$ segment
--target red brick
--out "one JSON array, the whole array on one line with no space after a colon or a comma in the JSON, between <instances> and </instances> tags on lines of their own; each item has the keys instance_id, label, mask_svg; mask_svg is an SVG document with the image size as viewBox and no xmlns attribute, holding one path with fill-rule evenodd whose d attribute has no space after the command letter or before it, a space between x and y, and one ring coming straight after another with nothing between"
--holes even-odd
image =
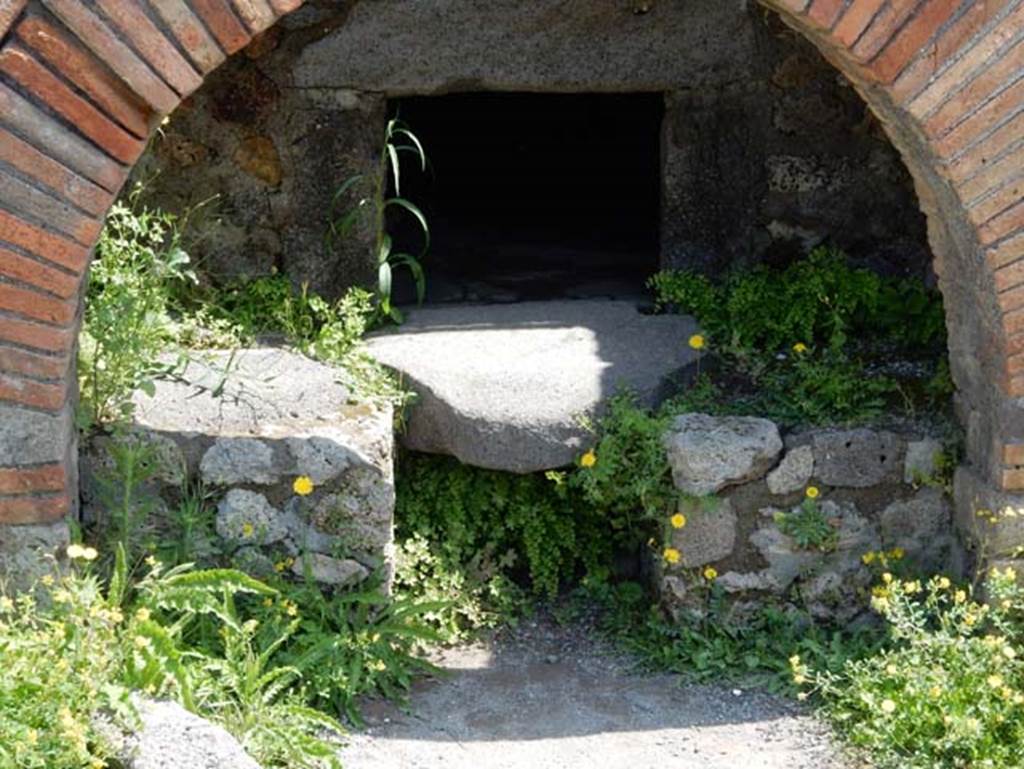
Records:
<instances>
[{"instance_id":1,"label":"red brick","mask_svg":"<svg viewBox=\"0 0 1024 769\"><path fill-rule=\"evenodd\" d=\"M89 260L89 251L81 246L59 236L46 232L31 224L23 221L5 211L0 210L0 240L19 247L41 258L61 266L78 274L83 272Z\"/></svg>"},{"instance_id":2,"label":"red brick","mask_svg":"<svg viewBox=\"0 0 1024 769\"><path fill-rule=\"evenodd\" d=\"M1024 310L1018 310L1005 313L1002 320L1002 326L1007 337L1012 337L1017 335L1024 331Z\"/></svg>"},{"instance_id":3,"label":"red brick","mask_svg":"<svg viewBox=\"0 0 1024 769\"><path fill-rule=\"evenodd\" d=\"M956 181L968 180L980 173L991 164L1000 162L1000 158L1008 148L1024 136L1024 110L982 139L953 158L948 167L950 177Z\"/></svg>"},{"instance_id":4,"label":"red brick","mask_svg":"<svg viewBox=\"0 0 1024 769\"><path fill-rule=\"evenodd\" d=\"M192 0L192 5L195 10L202 18L211 32L225 51L229 54L234 53L247 45L252 37L233 12L227 0Z\"/></svg>"},{"instance_id":5,"label":"red brick","mask_svg":"<svg viewBox=\"0 0 1024 769\"><path fill-rule=\"evenodd\" d=\"M1014 355L1007 358L1006 367L1006 373L1010 375L1011 377L1016 376L1024 372L1024 355ZM1004 464L1022 464L1007 462L1004 457ZM1006 448L1004 447L1004 453Z\"/></svg>"},{"instance_id":6,"label":"red brick","mask_svg":"<svg viewBox=\"0 0 1024 769\"><path fill-rule=\"evenodd\" d=\"M179 43L203 73L209 73L225 60L225 55L203 24L184 0L150 0L150 4L168 27Z\"/></svg>"},{"instance_id":7,"label":"red brick","mask_svg":"<svg viewBox=\"0 0 1024 769\"><path fill-rule=\"evenodd\" d=\"M1003 445L1003 454L1002 461L1004 465L1015 466L1024 465L1024 443L1008 443Z\"/></svg>"},{"instance_id":8,"label":"red brick","mask_svg":"<svg viewBox=\"0 0 1024 769\"><path fill-rule=\"evenodd\" d=\"M17 525L52 522L60 519L70 512L70 498L67 493L47 495L0 497L0 524Z\"/></svg>"},{"instance_id":9,"label":"red brick","mask_svg":"<svg viewBox=\"0 0 1024 769\"><path fill-rule=\"evenodd\" d=\"M60 300L29 289L22 288L6 283L0 283L0 310L20 315L30 319L63 327L70 325L74 320L77 307L77 300Z\"/></svg>"},{"instance_id":10,"label":"red brick","mask_svg":"<svg viewBox=\"0 0 1024 769\"><path fill-rule=\"evenodd\" d=\"M888 0L884 7L878 12L870 25L852 49L855 56L860 60L867 61L874 58L892 38L895 34L923 0Z\"/></svg>"},{"instance_id":11,"label":"red brick","mask_svg":"<svg viewBox=\"0 0 1024 769\"><path fill-rule=\"evenodd\" d=\"M163 34L143 11L138 0L96 0L99 6L113 23L142 55L151 68L155 71L180 95L187 95L197 89L202 82L201 77Z\"/></svg>"},{"instance_id":12,"label":"red brick","mask_svg":"<svg viewBox=\"0 0 1024 769\"><path fill-rule=\"evenodd\" d=\"M72 349L76 335L75 328L61 329L20 319L0 315L0 340L6 341L43 351L58 353L67 352Z\"/></svg>"},{"instance_id":13,"label":"red brick","mask_svg":"<svg viewBox=\"0 0 1024 769\"><path fill-rule=\"evenodd\" d=\"M61 410L66 401L67 392L64 383L57 384L43 383L6 374L0 372L0 402L15 403L32 408L50 412L55 412Z\"/></svg>"},{"instance_id":14,"label":"red brick","mask_svg":"<svg viewBox=\"0 0 1024 769\"><path fill-rule=\"evenodd\" d=\"M283 15L290 13L296 10L303 4L304 0L270 0L271 5L276 14ZM805 4L808 0L796 0L798 5L801 1Z\"/></svg>"},{"instance_id":15,"label":"red brick","mask_svg":"<svg viewBox=\"0 0 1024 769\"><path fill-rule=\"evenodd\" d=\"M75 205L93 215L102 216L113 200L113 195L79 176L0 127L0 161L4 162L65 198L72 201Z\"/></svg>"},{"instance_id":16,"label":"red brick","mask_svg":"<svg viewBox=\"0 0 1024 769\"><path fill-rule=\"evenodd\" d=\"M811 23L819 27L827 29L831 29L838 19L845 5L845 0L815 0L808 13L808 18Z\"/></svg>"},{"instance_id":17,"label":"red brick","mask_svg":"<svg viewBox=\"0 0 1024 769\"><path fill-rule=\"evenodd\" d=\"M1019 259L1024 258L1024 232L1002 241L998 246L989 249L986 253L986 263L991 270L996 270L1006 266Z\"/></svg>"},{"instance_id":18,"label":"red brick","mask_svg":"<svg viewBox=\"0 0 1024 769\"><path fill-rule=\"evenodd\" d=\"M907 109L916 117L924 120L947 99L964 85L975 73L983 70L991 59L1011 40L1024 30L1024 5L1021 5L977 40L961 58L947 68L923 90L906 104Z\"/></svg>"},{"instance_id":19,"label":"red brick","mask_svg":"<svg viewBox=\"0 0 1024 769\"><path fill-rule=\"evenodd\" d=\"M1024 285L1018 285L1002 293L998 294L997 298L1001 312L1005 314L1024 307Z\"/></svg>"},{"instance_id":20,"label":"red brick","mask_svg":"<svg viewBox=\"0 0 1024 769\"><path fill-rule=\"evenodd\" d=\"M969 204L991 190L1002 185L1024 170L1024 143L1020 147L987 164L976 174L968 180L955 186L961 199Z\"/></svg>"},{"instance_id":21,"label":"red brick","mask_svg":"<svg viewBox=\"0 0 1024 769\"><path fill-rule=\"evenodd\" d=\"M1024 79L1022 79L977 110L943 137L934 141L931 145L937 154L947 158L966 150L977 140L993 129L1024 102Z\"/></svg>"},{"instance_id":22,"label":"red brick","mask_svg":"<svg viewBox=\"0 0 1024 769\"><path fill-rule=\"evenodd\" d=\"M1008 264L993 273L993 278L996 289L999 293L1012 287L1024 283L1024 260L1018 260L1018 261Z\"/></svg>"},{"instance_id":23,"label":"red brick","mask_svg":"<svg viewBox=\"0 0 1024 769\"><path fill-rule=\"evenodd\" d=\"M276 16L267 0L231 0L236 12L253 34L259 33L273 25L276 20Z\"/></svg>"},{"instance_id":24,"label":"red brick","mask_svg":"<svg viewBox=\"0 0 1024 769\"><path fill-rule=\"evenodd\" d=\"M919 8L916 14L885 46L871 64L871 71L878 80L885 83L892 82L911 59L919 53L936 32L954 13L961 3L957 0L931 0Z\"/></svg>"},{"instance_id":25,"label":"red brick","mask_svg":"<svg viewBox=\"0 0 1024 769\"><path fill-rule=\"evenodd\" d=\"M1009 208L1015 203L1024 199L1024 171L1018 178L972 205L968 211L969 218L975 225L979 226L988 222Z\"/></svg>"},{"instance_id":26,"label":"red brick","mask_svg":"<svg viewBox=\"0 0 1024 769\"><path fill-rule=\"evenodd\" d=\"M0 246L0 275L15 280L29 284L55 294L62 298L69 298L77 295L80 283L80 278L24 256Z\"/></svg>"},{"instance_id":27,"label":"red brick","mask_svg":"<svg viewBox=\"0 0 1024 769\"><path fill-rule=\"evenodd\" d=\"M1024 470L1009 469L1005 468L1001 471L999 483L999 488L1004 491L1019 491L1024 490ZM1010 387L1017 392L1010 393L1013 395L1019 395L1024 389L1024 380L1014 380Z\"/></svg>"},{"instance_id":28,"label":"red brick","mask_svg":"<svg viewBox=\"0 0 1024 769\"><path fill-rule=\"evenodd\" d=\"M997 216L987 221L978 228L979 240L986 245L994 243L1024 227L1024 199L1015 205L1005 210Z\"/></svg>"},{"instance_id":29,"label":"red brick","mask_svg":"<svg viewBox=\"0 0 1024 769\"><path fill-rule=\"evenodd\" d=\"M63 381L70 371L70 356L49 356L10 347L0 345L0 371L40 379L56 381Z\"/></svg>"},{"instance_id":30,"label":"red brick","mask_svg":"<svg viewBox=\"0 0 1024 769\"><path fill-rule=\"evenodd\" d=\"M97 238L102 227L102 220L83 213L71 206L68 202L30 184L0 168L0 200L9 211L28 220L34 220L66 235L87 247L91 247Z\"/></svg>"},{"instance_id":31,"label":"red brick","mask_svg":"<svg viewBox=\"0 0 1024 769\"><path fill-rule=\"evenodd\" d=\"M63 117L80 132L122 163L131 164L140 156L145 147L145 143L122 129L84 99L18 46L9 44L0 51L0 70L17 82L27 91L46 104L55 112Z\"/></svg>"},{"instance_id":32,"label":"red brick","mask_svg":"<svg viewBox=\"0 0 1024 769\"><path fill-rule=\"evenodd\" d=\"M0 468L0 494L9 495L21 494L21 495L44 492L56 492L65 490L67 485L67 475L63 466L59 464L50 464L37 467L23 468Z\"/></svg>"},{"instance_id":33,"label":"red brick","mask_svg":"<svg viewBox=\"0 0 1024 769\"><path fill-rule=\"evenodd\" d=\"M874 17L886 0L854 0L841 17L833 29L832 37L846 48L851 48L857 40L869 26Z\"/></svg>"},{"instance_id":34,"label":"red brick","mask_svg":"<svg viewBox=\"0 0 1024 769\"><path fill-rule=\"evenodd\" d=\"M79 0L42 0L43 4L77 35L81 41L127 83L135 93L161 114L168 114L177 106L179 99L177 95L89 8Z\"/></svg>"},{"instance_id":35,"label":"red brick","mask_svg":"<svg viewBox=\"0 0 1024 769\"><path fill-rule=\"evenodd\" d=\"M127 169L77 134L68 129L57 119L47 114L5 85L0 84L0 113L4 119L4 124L38 149L72 170L111 192L115 192L126 178Z\"/></svg>"},{"instance_id":36,"label":"red brick","mask_svg":"<svg viewBox=\"0 0 1024 769\"><path fill-rule=\"evenodd\" d=\"M1001 58L990 60L983 71L958 92L947 100L924 124L925 132L932 136L939 136L951 130L962 117L975 111L978 106L998 90L1013 81L1020 72L1021 66L1024 61L1024 41L1003 54Z\"/></svg>"},{"instance_id":37,"label":"red brick","mask_svg":"<svg viewBox=\"0 0 1024 769\"><path fill-rule=\"evenodd\" d=\"M917 94L946 63L980 30L1002 11L1007 4L1017 0L982 0L975 3L933 41L921 49L919 55L900 74L893 86L892 97L899 103L903 103Z\"/></svg>"},{"instance_id":38,"label":"red brick","mask_svg":"<svg viewBox=\"0 0 1024 769\"><path fill-rule=\"evenodd\" d=\"M115 74L89 52L56 28L37 17L30 16L20 23L16 31L21 41L88 96L111 118L137 137L147 138L152 129L152 112L123 83Z\"/></svg>"}]
</instances>

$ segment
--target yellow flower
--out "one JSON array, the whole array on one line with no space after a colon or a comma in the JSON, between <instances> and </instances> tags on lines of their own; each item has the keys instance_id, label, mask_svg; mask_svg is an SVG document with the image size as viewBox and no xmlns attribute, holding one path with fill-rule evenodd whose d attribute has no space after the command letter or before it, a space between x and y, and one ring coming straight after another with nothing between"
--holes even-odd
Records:
<instances>
[{"instance_id":1,"label":"yellow flower","mask_svg":"<svg viewBox=\"0 0 1024 769\"><path fill-rule=\"evenodd\" d=\"M242 533L244 537L248 538L252 536L254 532L254 528L252 523L245 521L242 526Z\"/></svg>"},{"instance_id":2,"label":"yellow flower","mask_svg":"<svg viewBox=\"0 0 1024 769\"><path fill-rule=\"evenodd\" d=\"M801 342L798 342L792 346L795 353L801 354L806 353L808 349L807 345Z\"/></svg>"},{"instance_id":3,"label":"yellow flower","mask_svg":"<svg viewBox=\"0 0 1024 769\"><path fill-rule=\"evenodd\" d=\"M891 573L887 572L882 574L882 579L887 585L893 581L893 577Z\"/></svg>"},{"instance_id":4,"label":"yellow flower","mask_svg":"<svg viewBox=\"0 0 1024 769\"><path fill-rule=\"evenodd\" d=\"M1004 679L999 674L994 674L989 676L986 680L988 685L993 689L997 689L1001 688L1004 684Z\"/></svg>"},{"instance_id":5,"label":"yellow flower","mask_svg":"<svg viewBox=\"0 0 1024 769\"><path fill-rule=\"evenodd\" d=\"M40 580L43 585L48 587L53 585L55 581L53 576L50 574L45 574Z\"/></svg>"},{"instance_id":6,"label":"yellow flower","mask_svg":"<svg viewBox=\"0 0 1024 769\"><path fill-rule=\"evenodd\" d=\"M681 529L686 525L687 521L686 516L681 513L677 513L670 518L670 522L673 528L677 529Z\"/></svg>"},{"instance_id":7,"label":"yellow flower","mask_svg":"<svg viewBox=\"0 0 1024 769\"><path fill-rule=\"evenodd\" d=\"M156 558L152 555L148 555L145 560L146 565L152 568L157 566L158 562Z\"/></svg>"},{"instance_id":8,"label":"yellow flower","mask_svg":"<svg viewBox=\"0 0 1024 769\"><path fill-rule=\"evenodd\" d=\"M877 555L874 551L870 551L863 554L861 558L862 562L866 565L869 565L876 559Z\"/></svg>"},{"instance_id":9,"label":"yellow flower","mask_svg":"<svg viewBox=\"0 0 1024 769\"><path fill-rule=\"evenodd\" d=\"M0 613L4 613L8 612L13 611L14 607L14 603L10 597L6 596L0 596Z\"/></svg>"},{"instance_id":10,"label":"yellow flower","mask_svg":"<svg viewBox=\"0 0 1024 769\"><path fill-rule=\"evenodd\" d=\"M795 685L801 685L806 682L806 677L803 675L798 673L793 675L793 681Z\"/></svg>"},{"instance_id":11,"label":"yellow flower","mask_svg":"<svg viewBox=\"0 0 1024 769\"><path fill-rule=\"evenodd\" d=\"M932 698L935 699L939 698L943 692L939 686L934 686L930 689L929 693Z\"/></svg>"},{"instance_id":12,"label":"yellow flower","mask_svg":"<svg viewBox=\"0 0 1024 769\"><path fill-rule=\"evenodd\" d=\"M898 673L898 667L894 664L890 663L886 665L885 670L888 675L893 676Z\"/></svg>"},{"instance_id":13,"label":"yellow flower","mask_svg":"<svg viewBox=\"0 0 1024 769\"><path fill-rule=\"evenodd\" d=\"M597 459L595 452L590 450L581 456L580 461L580 465L585 468L591 468L596 465Z\"/></svg>"},{"instance_id":14,"label":"yellow flower","mask_svg":"<svg viewBox=\"0 0 1024 769\"><path fill-rule=\"evenodd\" d=\"M676 548L668 547L663 550L663 557L666 562L670 564L677 564L681 558L681 553Z\"/></svg>"},{"instance_id":15,"label":"yellow flower","mask_svg":"<svg viewBox=\"0 0 1024 769\"><path fill-rule=\"evenodd\" d=\"M76 543L67 546L66 553L67 557L72 560L82 558L84 555L85 549L80 545Z\"/></svg>"},{"instance_id":16,"label":"yellow flower","mask_svg":"<svg viewBox=\"0 0 1024 769\"><path fill-rule=\"evenodd\" d=\"M905 551L900 547L896 547L891 550L889 554L891 558L898 560L902 559L905 555Z\"/></svg>"},{"instance_id":17,"label":"yellow flower","mask_svg":"<svg viewBox=\"0 0 1024 769\"><path fill-rule=\"evenodd\" d=\"M293 484L293 491L300 496L307 496L313 492L314 486L312 479L309 477L304 475L296 478Z\"/></svg>"},{"instance_id":18,"label":"yellow flower","mask_svg":"<svg viewBox=\"0 0 1024 769\"><path fill-rule=\"evenodd\" d=\"M942 576L938 582L938 586L942 589L949 589L951 586L951 582L948 577Z\"/></svg>"},{"instance_id":19,"label":"yellow flower","mask_svg":"<svg viewBox=\"0 0 1024 769\"><path fill-rule=\"evenodd\" d=\"M921 588L920 583L916 580L905 583L903 587L904 593L910 595L920 592Z\"/></svg>"},{"instance_id":20,"label":"yellow flower","mask_svg":"<svg viewBox=\"0 0 1024 769\"><path fill-rule=\"evenodd\" d=\"M704 578L709 581L714 581L718 577L718 573L716 569L710 566L709 566L704 569L703 574Z\"/></svg>"},{"instance_id":21,"label":"yellow flower","mask_svg":"<svg viewBox=\"0 0 1024 769\"><path fill-rule=\"evenodd\" d=\"M890 699L884 699L881 703L881 710L885 713L889 714L893 713L896 709L896 704Z\"/></svg>"},{"instance_id":22,"label":"yellow flower","mask_svg":"<svg viewBox=\"0 0 1024 769\"><path fill-rule=\"evenodd\" d=\"M963 603L966 599L966 592L963 590L957 590L954 595L954 599L955 603Z\"/></svg>"},{"instance_id":23,"label":"yellow flower","mask_svg":"<svg viewBox=\"0 0 1024 769\"><path fill-rule=\"evenodd\" d=\"M801 658L799 654L795 654L789 658L789 663L791 667L796 667L801 663Z\"/></svg>"},{"instance_id":24,"label":"yellow flower","mask_svg":"<svg viewBox=\"0 0 1024 769\"><path fill-rule=\"evenodd\" d=\"M815 499L819 497L820 491L817 487L813 486L809 486L805 492L807 498L811 499Z\"/></svg>"},{"instance_id":25,"label":"yellow flower","mask_svg":"<svg viewBox=\"0 0 1024 769\"><path fill-rule=\"evenodd\" d=\"M1017 652L1013 647L1009 646L1005 646L1002 650L1003 655L1008 659L1013 659L1017 656Z\"/></svg>"},{"instance_id":26,"label":"yellow flower","mask_svg":"<svg viewBox=\"0 0 1024 769\"><path fill-rule=\"evenodd\" d=\"M296 605L292 603L289 603L286 608L286 613L290 616L295 617L298 613L298 609Z\"/></svg>"},{"instance_id":27,"label":"yellow flower","mask_svg":"<svg viewBox=\"0 0 1024 769\"><path fill-rule=\"evenodd\" d=\"M145 649L149 647L151 643L149 639L141 635L137 635L133 638L133 642L136 647L140 649Z\"/></svg>"},{"instance_id":28,"label":"yellow flower","mask_svg":"<svg viewBox=\"0 0 1024 769\"><path fill-rule=\"evenodd\" d=\"M29 745L32 746L36 745L38 741L38 734L37 729L31 728L26 732L26 740Z\"/></svg>"},{"instance_id":29,"label":"yellow flower","mask_svg":"<svg viewBox=\"0 0 1024 769\"><path fill-rule=\"evenodd\" d=\"M149 620L151 616L150 610L144 607L138 609L135 615L136 619L141 622L145 622Z\"/></svg>"},{"instance_id":30,"label":"yellow flower","mask_svg":"<svg viewBox=\"0 0 1024 769\"><path fill-rule=\"evenodd\" d=\"M85 547L82 552L82 558L87 561L91 561L95 560L98 556L97 550L91 547Z\"/></svg>"},{"instance_id":31,"label":"yellow flower","mask_svg":"<svg viewBox=\"0 0 1024 769\"><path fill-rule=\"evenodd\" d=\"M700 350L704 348L706 344L706 341L703 335L699 334L695 334L690 337L688 342L690 347L695 350Z\"/></svg>"}]
</instances>

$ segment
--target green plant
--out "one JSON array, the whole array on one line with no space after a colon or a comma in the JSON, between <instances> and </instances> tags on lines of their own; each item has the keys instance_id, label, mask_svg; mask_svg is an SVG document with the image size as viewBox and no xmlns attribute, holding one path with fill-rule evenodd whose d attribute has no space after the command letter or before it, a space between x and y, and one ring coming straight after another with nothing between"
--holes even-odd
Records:
<instances>
[{"instance_id":1,"label":"green plant","mask_svg":"<svg viewBox=\"0 0 1024 769\"><path fill-rule=\"evenodd\" d=\"M428 624L427 617L441 608L441 602L428 602L405 596L388 597L376 586L357 592L340 592L326 596L316 584L308 583L286 588L288 607L300 617L288 630L295 635L283 649L280 657L302 673L307 698L318 707L328 708L361 724L357 700L360 696L380 694L392 699L402 699L417 674L437 671L432 665L420 657L417 652L421 645L442 640Z\"/></svg>"},{"instance_id":2,"label":"green plant","mask_svg":"<svg viewBox=\"0 0 1024 769\"><path fill-rule=\"evenodd\" d=\"M1024 595L1011 570L994 570L987 581L988 603L976 602L968 589L956 587L946 577L934 577L926 582L897 580L888 575L874 591L873 606L886 622L893 638L892 646L880 654L849 662L837 670L823 670L796 654L791 660L793 680L809 694L819 694L827 714L852 743L867 750L876 766L921 768L991 767L995 769L1019 767L1024 737Z\"/></svg>"},{"instance_id":3,"label":"green plant","mask_svg":"<svg viewBox=\"0 0 1024 769\"><path fill-rule=\"evenodd\" d=\"M96 247L96 257L92 263L79 348L79 367L81 402L79 418L84 426L129 418L132 411L131 395L139 389L152 393L153 379L168 368L158 360L172 338L172 324L168 314L172 295L180 284L194 282L195 277L189 268L189 258L181 246L181 234L175 216L145 208L134 195L112 207Z\"/></svg>"},{"instance_id":4,"label":"green plant","mask_svg":"<svg viewBox=\"0 0 1024 769\"><path fill-rule=\"evenodd\" d=\"M430 246L430 233L426 218L420 208L401 196L401 153L412 153L419 159L422 171L426 171L427 159L422 144L408 126L396 119L390 119L386 126L378 171L373 181L373 191L369 196L360 198L354 208L345 209L346 200L351 190L364 182L364 176L360 174L350 178L335 192L326 241L330 247L349 235L364 210L369 210L372 217L375 242L374 250L378 266L377 300L382 314L398 323L402 322L402 313L391 304L392 276L395 267L404 266L412 273L416 286L418 300L422 302L425 291L425 277L421 262ZM390 208L405 211L416 221L423 236L423 243L418 255L395 251L392 237L387 230L387 214ZM393 182L395 197L386 197L389 179Z\"/></svg>"},{"instance_id":5,"label":"green plant","mask_svg":"<svg viewBox=\"0 0 1024 769\"><path fill-rule=\"evenodd\" d=\"M638 407L633 394L625 393L610 398L607 410L596 427L596 446L581 459L580 467L569 475L568 486L579 490L585 502L604 513L607 526L621 534L628 547L634 548L649 537L652 521L661 521L676 512L680 496L673 483L663 443L663 438L679 401L656 412Z\"/></svg>"},{"instance_id":6,"label":"green plant","mask_svg":"<svg viewBox=\"0 0 1024 769\"><path fill-rule=\"evenodd\" d=\"M838 543L838 532L833 519L828 516L816 500L818 493L817 487L809 487L807 496L797 507L790 511L775 511L773 519L781 532L790 537L800 549L815 549L827 552L834 550Z\"/></svg>"},{"instance_id":7,"label":"green plant","mask_svg":"<svg viewBox=\"0 0 1024 769\"><path fill-rule=\"evenodd\" d=\"M271 640L262 639L257 643L258 619L239 620L231 594L226 594L223 599L220 615L223 621L223 646L219 653L204 659L198 684L198 697L204 712L211 714L240 740L244 748L267 765L316 769L323 767L340 768L336 744L325 735L338 734L340 725L323 713L305 705L296 689L302 678L299 668L274 663L274 657L289 640L299 625L299 620L291 622Z\"/></svg>"},{"instance_id":8,"label":"green plant","mask_svg":"<svg viewBox=\"0 0 1024 769\"><path fill-rule=\"evenodd\" d=\"M520 475L468 467L450 459L406 456L401 459L397 475L397 502L395 514L399 542L430 542L431 558L424 558L413 544L407 552L406 567L398 573L398 584L411 589L425 589L438 584L429 573L432 567L437 580L450 586L463 585L463 594L449 596L456 601L452 611L465 618L489 616L489 606L515 605L519 592L512 579L528 575L529 589L536 594L554 596L560 585L578 572L604 568L610 557L610 544L604 521L594 508L583 504L560 475ZM445 622L450 628L455 619L451 613Z\"/></svg>"}]
</instances>

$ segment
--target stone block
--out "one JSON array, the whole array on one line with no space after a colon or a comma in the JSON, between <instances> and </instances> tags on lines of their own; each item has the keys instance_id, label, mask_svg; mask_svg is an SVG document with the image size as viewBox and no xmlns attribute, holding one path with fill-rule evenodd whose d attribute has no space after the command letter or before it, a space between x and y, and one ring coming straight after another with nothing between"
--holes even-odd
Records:
<instances>
[{"instance_id":1,"label":"stone block","mask_svg":"<svg viewBox=\"0 0 1024 769\"><path fill-rule=\"evenodd\" d=\"M986 559L1009 557L1015 557L1024 552L1024 495L1000 491L978 476L974 470L962 465L956 471L954 478L954 518L956 527L967 543Z\"/></svg>"},{"instance_id":2,"label":"stone block","mask_svg":"<svg viewBox=\"0 0 1024 769\"><path fill-rule=\"evenodd\" d=\"M64 552L70 541L70 531L66 522L60 521L55 523L22 525L0 525L0 594L19 592L29 588L43 576L54 572L64 556Z\"/></svg>"},{"instance_id":3,"label":"stone block","mask_svg":"<svg viewBox=\"0 0 1024 769\"><path fill-rule=\"evenodd\" d=\"M717 417L696 413L678 416L664 437L664 442L676 487L685 493L700 496L714 493L728 486L759 478L774 464L783 447L777 426L769 420L751 417Z\"/></svg>"},{"instance_id":4,"label":"stone block","mask_svg":"<svg viewBox=\"0 0 1024 769\"><path fill-rule=\"evenodd\" d=\"M814 469L814 455L812 447L808 445L803 445L792 449L787 452L777 467L769 473L766 479L769 491L775 495L784 495L804 489L812 477Z\"/></svg>"},{"instance_id":5,"label":"stone block","mask_svg":"<svg viewBox=\"0 0 1024 769\"><path fill-rule=\"evenodd\" d=\"M686 516L686 525L680 529L672 529L671 543L681 554L680 565L685 568L697 567L723 559L732 554L736 540L737 518L728 499L704 502L684 503L680 506L680 512Z\"/></svg>"},{"instance_id":6,"label":"stone block","mask_svg":"<svg viewBox=\"0 0 1024 769\"><path fill-rule=\"evenodd\" d=\"M890 482L898 482L902 479L905 448L902 440L893 433L862 428L848 430L827 430L813 433L813 445L815 464L815 476L824 484L841 487L864 488Z\"/></svg>"}]
</instances>

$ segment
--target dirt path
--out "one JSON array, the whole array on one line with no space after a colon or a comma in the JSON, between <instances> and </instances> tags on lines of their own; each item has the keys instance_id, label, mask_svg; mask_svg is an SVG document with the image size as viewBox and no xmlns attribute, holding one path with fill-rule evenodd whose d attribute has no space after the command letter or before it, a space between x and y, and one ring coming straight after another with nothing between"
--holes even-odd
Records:
<instances>
[{"instance_id":1,"label":"dirt path","mask_svg":"<svg viewBox=\"0 0 1024 769\"><path fill-rule=\"evenodd\" d=\"M529 623L498 641L450 650L439 661L451 674L442 680L422 682L415 689L409 714L388 705L374 704L367 708L368 728L351 736L341 758L348 769L698 769L849 769L822 724L787 701L759 693L719 686L680 686L675 676L632 673L627 661L588 639L579 628L564 628L543 620Z\"/></svg>"}]
</instances>

